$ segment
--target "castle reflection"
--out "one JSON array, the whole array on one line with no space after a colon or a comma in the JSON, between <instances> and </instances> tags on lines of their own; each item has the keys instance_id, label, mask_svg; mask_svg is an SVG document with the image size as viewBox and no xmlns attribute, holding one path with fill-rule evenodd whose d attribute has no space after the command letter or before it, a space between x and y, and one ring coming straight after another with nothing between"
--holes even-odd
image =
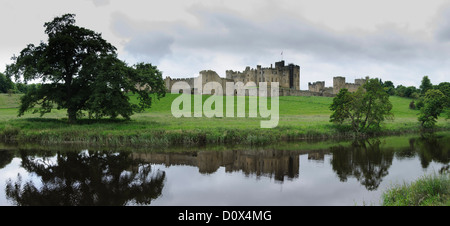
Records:
<instances>
[{"instance_id":1,"label":"castle reflection","mask_svg":"<svg viewBox=\"0 0 450 226\"><path fill-rule=\"evenodd\" d=\"M247 176L269 177L280 183L299 178L300 172L301 156L307 155L308 161L320 162L322 164L330 164L331 171L342 183L353 177L368 190L376 190L387 175L394 159L400 160L414 158L419 158L422 168L427 168L431 162L437 162L442 164L440 171L448 171L450 159L450 136L430 138L413 138L405 141L397 146L384 147L383 140L375 139L349 142L344 145L338 144L313 150L308 150L290 143L292 150L282 150L274 148L251 148L247 150L225 150L221 151L205 150L200 150L189 152L150 152L128 151L61 150L53 151L45 149L31 150L12 149L0 150L0 169L5 168L16 158L21 158L20 167L40 181L22 180L21 174L14 178L9 178L6 184L5 192L6 198L16 205L126 205L133 204L150 205L152 201L161 196L167 177L163 168L155 170L152 165L163 165L167 167L180 165L197 167L200 174L214 174L219 168L223 167L227 173L241 172Z\"/></svg>"},{"instance_id":2,"label":"castle reflection","mask_svg":"<svg viewBox=\"0 0 450 226\"><path fill-rule=\"evenodd\" d=\"M299 152L293 151L265 150L253 150L249 151L235 150L229 150L220 152L210 151L204 151L196 153L187 154L175 153L133 153L133 158L156 164L164 164L165 166L180 165L186 165L198 167L200 173L205 174L210 174L216 172L220 167L224 167L226 172L232 172L241 171L246 175L266 176L274 179L278 181L284 181L285 178L291 179L298 178L299 172Z\"/></svg>"}]
</instances>

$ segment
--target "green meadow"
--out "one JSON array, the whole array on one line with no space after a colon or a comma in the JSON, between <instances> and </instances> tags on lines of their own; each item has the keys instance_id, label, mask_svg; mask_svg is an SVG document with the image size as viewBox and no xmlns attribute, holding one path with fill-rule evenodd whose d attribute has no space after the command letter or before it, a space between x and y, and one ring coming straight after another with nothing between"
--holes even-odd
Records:
<instances>
[{"instance_id":1,"label":"green meadow","mask_svg":"<svg viewBox=\"0 0 450 226\"><path fill-rule=\"evenodd\" d=\"M329 97L303 97L287 96L279 97L279 122L277 127L269 129L260 128L261 121L270 119L259 117L249 117L249 101L257 97L246 97L246 117L221 117L185 117L177 118L172 115L171 108L172 102L182 94L169 94L159 100L154 99L151 108L143 112L134 114L129 121L118 119L103 119L99 120L89 119L85 116L75 124L67 124L67 111L55 109L42 117L38 114L27 113L21 117L17 117L20 97L19 95L0 94L0 134L3 140L8 140L22 142L36 142L45 144L68 143L94 144L98 145L147 146L191 145L208 144L267 144L278 141L289 141L294 140L344 138L353 137L353 132L338 130L336 126L329 122L330 111L329 107L333 99ZM381 131L371 135L387 135L411 133L419 132L418 111L409 109L411 99L391 96L394 118L383 123ZM438 121L437 130L450 130L450 123L442 116ZM194 96L191 96L191 110L194 111ZM236 114L238 104L237 97L235 97L234 108ZM226 112L226 100L224 96L223 103L224 107L223 111ZM210 96L204 95L202 99L203 104ZM134 96L130 96L131 101L135 101ZM270 110L270 97L268 103Z\"/></svg>"}]
</instances>

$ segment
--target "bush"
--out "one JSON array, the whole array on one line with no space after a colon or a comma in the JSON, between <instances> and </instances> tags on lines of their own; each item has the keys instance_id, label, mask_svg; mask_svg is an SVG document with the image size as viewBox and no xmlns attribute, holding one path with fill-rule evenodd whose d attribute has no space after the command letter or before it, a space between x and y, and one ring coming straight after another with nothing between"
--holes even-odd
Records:
<instances>
[{"instance_id":1,"label":"bush","mask_svg":"<svg viewBox=\"0 0 450 226\"><path fill-rule=\"evenodd\" d=\"M416 106L416 107L419 111L423 106L424 108L424 102L423 98L421 98L417 101Z\"/></svg>"},{"instance_id":2,"label":"bush","mask_svg":"<svg viewBox=\"0 0 450 226\"><path fill-rule=\"evenodd\" d=\"M415 110L416 108L415 102L413 101L411 101L409 105L409 108Z\"/></svg>"},{"instance_id":3,"label":"bush","mask_svg":"<svg viewBox=\"0 0 450 226\"><path fill-rule=\"evenodd\" d=\"M382 197L384 206L441 206L450 204L450 174L446 173L441 174L429 176L425 176L410 184L405 184L401 186L397 186L390 189L383 193Z\"/></svg>"}]
</instances>

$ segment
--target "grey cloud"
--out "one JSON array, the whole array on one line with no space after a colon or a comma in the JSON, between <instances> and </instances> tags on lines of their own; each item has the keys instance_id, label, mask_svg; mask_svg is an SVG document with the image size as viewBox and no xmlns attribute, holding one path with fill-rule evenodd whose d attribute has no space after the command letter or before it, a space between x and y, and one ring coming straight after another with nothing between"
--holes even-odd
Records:
<instances>
[{"instance_id":1,"label":"grey cloud","mask_svg":"<svg viewBox=\"0 0 450 226\"><path fill-rule=\"evenodd\" d=\"M164 57L172 52L171 47L175 40L169 33L162 31L159 23L154 23L154 22L142 24L131 21L128 17L122 14L117 13L113 15L114 20L112 26L113 32L120 37L129 40L124 43L124 49L128 54L141 61L149 61L155 63L159 61Z\"/></svg>"},{"instance_id":2,"label":"grey cloud","mask_svg":"<svg viewBox=\"0 0 450 226\"><path fill-rule=\"evenodd\" d=\"M242 16L224 12L197 11L198 20L205 21L202 31L184 31L185 35L178 41L194 48L206 48L224 51L235 51L242 54L262 54L269 51L283 49L311 55L320 60L333 61L364 60L374 60L386 63L405 63L423 57L432 57L436 54L434 46L418 39L413 35L394 27L384 27L375 33L366 34L362 33L358 34L335 32L300 19L287 16L280 16L265 23L251 22ZM216 35L210 31L220 31Z\"/></svg>"},{"instance_id":3,"label":"grey cloud","mask_svg":"<svg viewBox=\"0 0 450 226\"><path fill-rule=\"evenodd\" d=\"M442 8L436 20L435 29L435 37L437 41L446 42L450 41L450 5L447 5L447 7Z\"/></svg>"},{"instance_id":4,"label":"grey cloud","mask_svg":"<svg viewBox=\"0 0 450 226\"><path fill-rule=\"evenodd\" d=\"M92 0L93 4L98 7L101 6L109 5L110 4L110 0Z\"/></svg>"},{"instance_id":5,"label":"grey cloud","mask_svg":"<svg viewBox=\"0 0 450 226\"><path fill-rule=\"evenodd\" d=\"M132 39L127 43L124 50L128 52L132 55L136 57L140 60L143 60L153 62L158 62L162 58L167 55L171 53L170 46L173 44L174 40L173 38L167 35L161 33L157 33L149 32L150 33L139 34Z\"/></svg>"},{"instance_id":6,"label":"grey cloud","mask_svg":"<svg viewBox=\"0 0 450 226\"><path fill-rule=\"evenodd\" d=\"M179 49L194 53L200 50L204 52L234 54L245 57L257 59L261 56L283 51L297 52L311 56L316 60L341 64L353 64L364 61L373 63L409 66L417 64L427 64L433 60L433 64L439 64L450 55L449 47L441 45L437 42L427 42L417 37L412 33L394 26L387 25L379 28L376 32L367 33L363 32L337 32L327 28L290 15L286 15L281 12L273 12L278 16L264 22L260 22L256 18L251 19L227 9L207 9L202 7L188 10L199 22L199 26L193 27L181 21L167 22L133 22L123 15L115 15L113 26L116 33L131 39L125 46L125 50L130 53L159 59Z\"/></svg>"}]
</instances>

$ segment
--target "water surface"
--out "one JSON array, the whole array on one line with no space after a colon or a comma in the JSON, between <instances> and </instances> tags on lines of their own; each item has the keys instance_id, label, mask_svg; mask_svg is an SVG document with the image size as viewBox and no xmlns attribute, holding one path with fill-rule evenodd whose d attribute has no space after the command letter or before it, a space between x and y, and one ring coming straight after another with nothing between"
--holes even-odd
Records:
<instances>
[{"instance_id":1,"label":"water surface","mask_svg":"<svg viewBox=\"0 0 450 226\"><path fill-rule=\"evenodd\" d=\"M450 135L446 133L430 138L423 138L415 136L386 137L360 141L307 143L301 142L276 144L265 147L207 147L185 150L129 150L65 147L44 147L0 146L0 205L187 205L238 206L243 205L288 206L319 205L323 206L336 205L380 205L382 192L392 185L411 182L424 175L442 172L448 170L450 158Z\"/></svg>"}]
</instances>

